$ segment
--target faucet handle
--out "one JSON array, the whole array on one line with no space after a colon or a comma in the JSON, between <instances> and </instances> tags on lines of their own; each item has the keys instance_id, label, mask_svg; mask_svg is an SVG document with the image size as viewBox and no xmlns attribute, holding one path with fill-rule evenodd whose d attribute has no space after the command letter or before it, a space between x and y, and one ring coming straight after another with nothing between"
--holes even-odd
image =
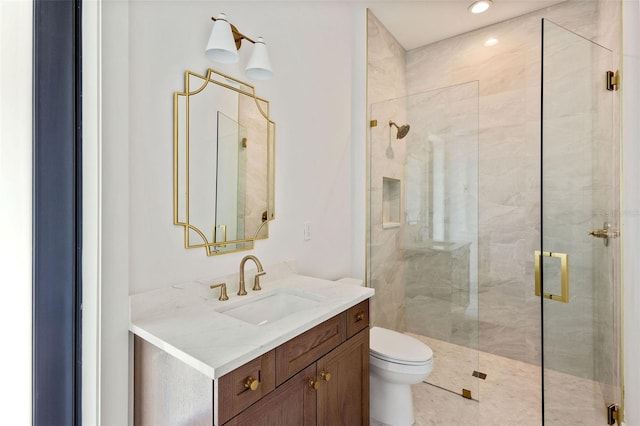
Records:
<instances>
[{"instance_id":1,"label":"faucet handle","mask_svg":"<svg viewBox=\"0 0 640 426\"><path fill-rule=\"evenodd\" d=\"M260 282L259 281L259 277L264 275L267 273L264 271L259 271L255 274L254 281L254 285L252 289L253 291L257 291L261 290Z\"/></svg>"},{"instance_id":2,"label":"faucet handle","mask_svg":"<svg viewBox=\"0 0 640 426\"><path fill-rule=\"evenodd\" d=\"M210 285L210 288L213 289L219 287L221 288L220 293L218 300L223 301L225 301L229 299L227 294L226 287L226 283L223 282L219 283Z\"/></svg>"}]
</instances>

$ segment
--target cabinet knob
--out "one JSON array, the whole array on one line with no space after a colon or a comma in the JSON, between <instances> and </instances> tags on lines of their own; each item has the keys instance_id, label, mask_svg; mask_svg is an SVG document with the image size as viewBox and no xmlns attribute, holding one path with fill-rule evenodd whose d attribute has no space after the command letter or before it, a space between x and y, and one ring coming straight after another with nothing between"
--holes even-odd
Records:
<instances>
[{"instance_id":1,"label":"cabinet knob","mask_svg":"<svg viewBox=\"0 0 640 426\"><path fill-rule=\"evenodd\" d=\"M358 312L355 317L356 321L357 322L361 321L365 319L365 312L363 311L359 312Z\"/></svg>"},{"instance_id":2,"label":"cabinet knob","mask_svg":"<svg viewBox=\"0 0 640 426\"><path fill-rule=\"evenodd\" d=\"M256 379L252 378L254 377L249 376L246 380L245 385L244 383L245 388L249 389L252 391L253 391L257 390L260 384L260 382Z\"/></svg>"},{"instance_id":3,"label":"cabinet knob","mask_svg":"<svg viewBox=\"0 0 640 426\"><path fill-rule=\"evenodd\" d=\"M328 382L331 378L331 374L329 372L323 371L320 373L320 377L324 380Z\"/></svg>"},{"instance_id":4,"label":"cabinet knob","mask_svg":"<svg viewBox=\"0 0 640 426\"><path fill-rule=\"evenodd\" d=\"M320 382L313 379L308 379L308 383L309 387L315 390L319 389L320 385Z\"/></svg>"}]
</instances>

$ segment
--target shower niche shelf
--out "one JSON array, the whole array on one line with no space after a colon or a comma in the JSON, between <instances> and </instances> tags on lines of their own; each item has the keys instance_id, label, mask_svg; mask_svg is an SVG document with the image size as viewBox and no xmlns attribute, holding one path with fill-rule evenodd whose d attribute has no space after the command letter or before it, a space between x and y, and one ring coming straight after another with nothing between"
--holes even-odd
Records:
<instances>
[{"instance_id":1,"label":"shower niche shelf","mask_svg":"<svg viewBox=\"0 0 640 426\"><path fill-rule=\"evenodd\" d=\"M383 177L383 189L382 224L383 229L394 228L401 226L400 220L401 204L401 180L387 177Z\"/></svg>"}]
</instances>

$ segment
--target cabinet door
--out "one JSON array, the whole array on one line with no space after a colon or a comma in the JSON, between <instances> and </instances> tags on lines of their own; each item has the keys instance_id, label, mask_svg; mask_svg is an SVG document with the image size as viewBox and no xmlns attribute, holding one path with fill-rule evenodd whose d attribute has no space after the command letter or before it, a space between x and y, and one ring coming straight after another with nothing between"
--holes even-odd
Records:
<instances>
[{"instance_id":1,"label":"cabinet door","mask_svg":"<svg viewBox=\"0 0 640 426\"><path fill-rule=\"evenodd\" d=\"M317 363L317 375L321 384L318 390L317 398L317 425L338 426L336 425L351 426L360 425L369 426L369 329L366 328L322 358Z\"/></svg>"},{"instance_id":2,"label":"cabinet door","mask_svg":"<svg viewBox=\"0 0 640 426\"><path fill-rule=\"evenodd\" d=\"M309 385L309 380L314 380L316 376L316 367L314 363L294 376L269 394L240 414L229 421L226 425L233 426L310 426L316 424L316 390Z\"/></svg>"}]
</instances>

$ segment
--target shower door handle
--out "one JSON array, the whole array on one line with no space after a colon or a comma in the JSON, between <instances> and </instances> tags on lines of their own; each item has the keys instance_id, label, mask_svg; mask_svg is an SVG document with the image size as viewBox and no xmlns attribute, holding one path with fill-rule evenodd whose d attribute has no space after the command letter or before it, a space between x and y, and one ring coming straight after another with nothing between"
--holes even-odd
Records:
<instances>
[{"instance_id":1,"label":"shower door handle","mask_svg":"<svg viewBox=\"0 0 640 426\"><path fill-rule=\"evenodd\" d=\"M561 295L556 295L549 293L544 293L543 297L548 299L565 303L569 303L569 284L568 261L568 254L564 253L535 251L534 259L535 269L535 296L541 296L541 283L540 264L542 256L549 257L558 258L560 259L561 291Z\"/></svg>"}]
</instances>

